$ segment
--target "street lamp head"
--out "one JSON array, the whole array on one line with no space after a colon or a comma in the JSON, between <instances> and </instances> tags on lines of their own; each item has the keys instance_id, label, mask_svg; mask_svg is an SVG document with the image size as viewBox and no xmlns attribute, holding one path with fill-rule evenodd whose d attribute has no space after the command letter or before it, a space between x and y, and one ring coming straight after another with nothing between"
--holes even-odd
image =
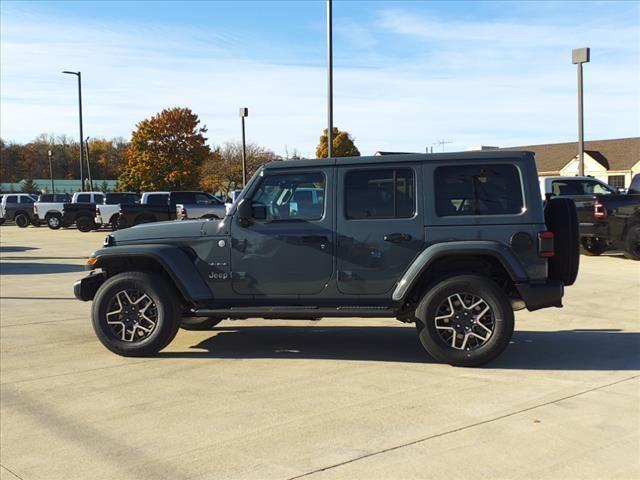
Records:
<instances>
[{"instance_id":1,"label":"street lamp head","mask_svg":"<svg viewBox=\"0 0 640 480\"><path fill-rule=\"evenodd\" d=\"M80 75L80 74L79 70L78 72L68 71L64 71L61 73L65 74Z\"/></svg>"},{"instance_id":2,"label":"street lamp head","mask_svg":"<svg viewBox=\"0 0 640 480\"><path fill-rule=\"evenodd\" d=\"M50 150L49 149L47 153L50 158L52 155L52 151Z\"/></svg>"},{"instance_id":3,"label":"street lamp head","mask_svg":"<svg viewBox=\"0 0 640 480\"><path fill-rule=\"evenodd\" d=\"M585 48L573 49L572 52L572 63L575 64L588 63L590 60L590 48L586 47Z\"/></svg>"},{"instance_id":4,"label":"street lamp head","mask_svg":"<svg viewBox=\"0 0 640 480\"><path fill-rule=\"evenodd\" d=\"M242 117L248 117L248 108L246 107L241 107L239 110L239 116Z\"/></svg>"}]
</instances>

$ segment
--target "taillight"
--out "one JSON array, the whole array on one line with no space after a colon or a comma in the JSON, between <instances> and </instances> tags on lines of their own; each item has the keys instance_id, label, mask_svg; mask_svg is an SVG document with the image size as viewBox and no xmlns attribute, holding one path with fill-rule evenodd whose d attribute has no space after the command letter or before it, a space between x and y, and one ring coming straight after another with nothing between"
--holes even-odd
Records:
<instances>
[{"instance_id":1,"label":"taillight","mask_svg":"<svg viewBox=\"0 0 640 480\"><path fill-rule=\"evenodd\" d=\"M100 216L101 214L100 210L98 206L96 206L96 208L95 212L96 216Z\"/></svg>"},{"instance_id":2,"label":"taillight","mask_svg":"<svg viewBox=\"0 0 640 480\"><path fill-rule=\"evenodd\" d=\"M554 236L553 232L549 231L538 232L538 250L539 256L544 257L553 257L555 253L554 248Z\"/></svg>"},{"instance_id":3,"label":"taillight","mask_svg":"<svg viewBox=\"0 0 640 480\"><path fill-rule=\"evenodd\" d=\"M181 216L184 218L188 217L187 216L187 212L185 208L183 207L181 211Z\"/></svg>"},{"instance_id":4,"label":"taillight","mask_svg":"<svg viewBox=\"0 0 640 480\"><path fill-rule=\"evenodd\" d=\"M33 208L34 214L37 214L38 213L37 208L38 207L34 204Z\"/></svg>"},{"instance_id":5,"label":"taillight","mask_svg":"<svg viewBox=\"0 0 640 480\"><path fill-rule=\"evenodd\" d=\"M603 219L607 217L607 211L604 205L598 200L596 200L594 204L594 208L593 215L594 219Z\"/></svg>"}]
</instances>

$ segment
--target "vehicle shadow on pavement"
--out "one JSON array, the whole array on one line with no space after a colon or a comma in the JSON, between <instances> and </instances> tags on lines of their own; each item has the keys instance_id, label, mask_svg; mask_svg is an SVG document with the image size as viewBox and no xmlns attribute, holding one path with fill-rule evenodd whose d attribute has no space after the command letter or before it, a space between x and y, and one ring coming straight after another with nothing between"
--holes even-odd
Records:
<instances>
[{"instance_id":1,"label":"vehicle shadow on pavement","mask_svg":"<svg viewBox=\"0 0 640 480\"><path fill-rule=\"evenodd\" d=\"M21 262L14 262L6 263L0 263L0 274L5 275L26 275L49 274L80 272L84 270L84 266L82 265L61 263L43 263Z\"/></svg>"},{"instance_id":2,"label":"vehicle shadow on pavement","mask_svg":"<svg viewBox=\"0 0 640 480\"><path fill-rule=\"evenodd\" d=\"M38 247L16 246L0 246L0 254L3 253L23 252L26 251L39 249Z\"/></svg>"},{"instance_id":3,"label":"vehicle shadow on pavement","mask_svg":"<svg viewBox=\"0 0 640 480\"><path fill-rule=\"evenodd\" d=\"M192 346L190 352L161 352L158 357L173 358L223 358L342 359L347 360L422 363L435 363L420 346L414 327L371 327L273 326L228 327L222 326L201 334L206 335L215 334ZM553 332L545 331L527 331L515 332L511 344L499 358L486 367L494 369L552 370L640 370L640 333L611 330L566 330Z\"/></svg>"}]
</instances>

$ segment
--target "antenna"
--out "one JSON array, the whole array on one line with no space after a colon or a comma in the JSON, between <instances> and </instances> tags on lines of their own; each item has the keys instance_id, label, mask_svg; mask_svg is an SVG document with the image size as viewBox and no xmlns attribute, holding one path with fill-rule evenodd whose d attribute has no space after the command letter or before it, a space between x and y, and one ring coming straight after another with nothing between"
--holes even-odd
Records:
<instances>
[{"instance_id":1,"label":"antenna","mask_svg":"<svg viewBox=\"0 0 640 480\"><path fill-rule=\"evenodd\" d=\"M450 141L442 139L443 140L438 140L434 143L431 145L440 145L442 148L442 152L446 151L444 145L453 143L453 141Z\"/></svg>"}]
</instances>

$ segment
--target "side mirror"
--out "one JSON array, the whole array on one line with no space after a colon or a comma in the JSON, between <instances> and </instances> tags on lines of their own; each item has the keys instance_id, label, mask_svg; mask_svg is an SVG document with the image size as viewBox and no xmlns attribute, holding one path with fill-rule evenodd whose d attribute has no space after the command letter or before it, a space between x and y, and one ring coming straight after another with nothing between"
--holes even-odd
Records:
<instances>
[{"instance_id":1,"label":"side mirror","mask_svg":"<svg viewBox=\"0 0 640 480\"><path fill-rule=\"evenodd\" d=\"M245 198L241 200L238 204L237 209L238 218L241 226L248 226L249 223L252 217L252 212L251 201Z\"/></svg>"}]
</instances>

